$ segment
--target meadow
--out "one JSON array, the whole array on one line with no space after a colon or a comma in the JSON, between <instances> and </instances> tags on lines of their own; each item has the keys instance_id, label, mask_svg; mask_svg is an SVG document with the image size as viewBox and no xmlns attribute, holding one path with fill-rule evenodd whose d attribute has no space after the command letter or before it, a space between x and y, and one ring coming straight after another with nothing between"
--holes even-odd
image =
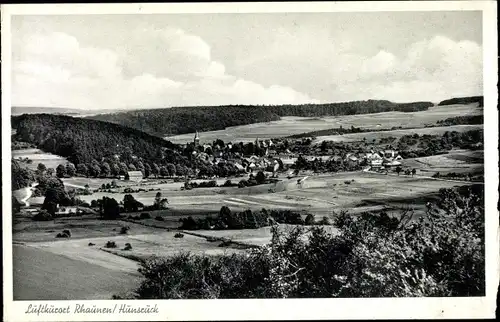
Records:
<instances>
[{"instance_id":1,"label":"meadow","mask_svg":"<svg viewBox=\"0 0 500 322\"><path fill-rule=\"evenodd\" d=\"M60 164L65 164L68 162L65 158L49 153L44 152L39 149L32 149L12 150L12 158L17 159L23 159L27 158L33 161L29 163L23 162L28 169L36 170L39 163L43 163L47 168L51 168L55 169Z\"/></svg>"},{"instance_id":2,"label":"meadow","mask_svg":"<svg viewBox=\"0 0 500 322\"><path fill-rule=\"evenodd\" d=\"M389 129L395 126L400 126L404 128L411 128L422 127L426 125L433 125L438 121L451 117L469 115L479 115L483 113L482 109L475 104L468 105L459 105L437 106L431 107L426 111L403 113L405 112L387 112L368 114L349 115L333 117L320 117L316 118L306 117L297 117L293 116L283 117L277 121L258 123L241 126L229 127L224 130L214 131L200 132L200 143L211 142L221 138L224 142L248 142L253 141L257 138L271 138L287 136L307 132L314 130L321 130L340 127L349 128L353 126L365 129ZM193 141L194 133L186 134L166 137L166 139L174 143L182 144Z\"/></svg>"},{"instance_id":3,"label":"meadow","mask_svg":"<svg viewBox=\"0 0 500 322\"><path fill-rule=\"evenodd\" d=\"M317 221L326 216L331 222L343 209L354 215L369 211L376 212L384 211L392 215L398 215L402 209L411 208L419 217L425 214L426 202L436 197L439 189L470 185L475 182L431 178L434 173L461 172L479 173L484 170L484 153L480 151L453 150L447 154L402 160L403 168L415 168L417 172L415 176L394 173L384 174L362 171L318 174L302 171L298 177L287 179L286 174L280 173L279 182L243 188L233 187L198 188L190 190L182 190L184 183L171 180L147 179L140 183L116 180L120 187L110 192L98 192L77 197L88 203L106 196L122 202L125 194L124 187L147 190L130 194L146 206L153 204L157 193L168 199L168 209L149 211L151 218L139 220L128 218L145 212L128 213L120 220L104 220L92 215L62 218L46 222L35 222L26 214L14 215L12 228L14 247L14 300L110 299L113 294L124 294L137 286L141 279L137 271L138 261L157 256L171 256L181 252L192 252L198 254L219 255L245 252L245 246L259 246L271 242L271 231L268 226L257 229L180 231L180 219L190 216L197 218L217 215L222 206L228 206L232 212L248 210L279 209L300 212L304 218L312 213ZM393 112L350 116L315 118L283 117L280 121L233 127L226 130L200 133L201 142L210 142L218 138L227 141L252 141L258 138L283 136L328 128L353 126L369 129L391 128L395 125L414 129L406 129L320 137L316 140L354 141L379 139L383 137L400 137L407 134L441 134L447 131L464 131L482 127L478 125L465 125L441 127L423 127L453 116L481 114L482 110L474 105L433 106L428 111L408 113ZM13 158L30 158L33 162L27 165L34 170L40 161L53 168L67 160L35 149L13 151ZM113 180L75 177L62 179L67 189L84 188L87 184L92 191ZM192 133L167 138L176 143L185 143L192 140ZM56 234L66 229L71 230L71 238L56 238ZM30 205L41 206L44 197L29 198ZM243 178L218 178L216 184L221 185L228 179L235 183ZM107 241L115 241L117 248L105 248ZM332 226L323 226L333 235L337 232ZM121 227L130 227L126 234L120 234ZM283 230L291 229L292 225L279 225ZM174 236L179 232L184 234L181 239ZM133 249L123 249L128 242ZM297 179L309 177L299 184Z\"/></svg>"}]
</instances>

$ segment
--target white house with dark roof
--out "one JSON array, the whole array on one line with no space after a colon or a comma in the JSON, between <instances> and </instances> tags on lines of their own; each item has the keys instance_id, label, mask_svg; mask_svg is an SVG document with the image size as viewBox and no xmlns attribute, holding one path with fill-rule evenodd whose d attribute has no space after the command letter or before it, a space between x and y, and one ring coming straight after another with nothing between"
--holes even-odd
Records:
<instances>
[{"instance_id":1,"label":"white house with dark roof","mask_svg":"<svg viewBox=\"0 0 500 322\"><path fill-rule=\"evenodd\" d=\"M141 171L128 171L127 175L125 179L129 181L139 182L143 180L143 175Z\"/></svg>"}]
</instances>

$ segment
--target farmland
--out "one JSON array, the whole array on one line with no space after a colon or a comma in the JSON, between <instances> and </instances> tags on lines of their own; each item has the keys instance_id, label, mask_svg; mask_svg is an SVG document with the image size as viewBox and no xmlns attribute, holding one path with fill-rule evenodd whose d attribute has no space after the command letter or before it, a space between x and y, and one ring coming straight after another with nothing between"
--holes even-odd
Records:
<instances>
[{"instance_id":1,"label":"farmland","mask_svg":"<svg viewBox=\"0 0 500 322\"><path fill-rule=\"evenodd\" d=\"M12 150L12 158L19 159L25 159L27 158L33 161L29 163L23 162L29 169L35 170L40 162L46 165L46 167L55 169L59 164L65 164L68 162L65 158L49 153L44 152L39 149L24 149L20 150Z\"/></svg>"},{"instance_id":2,"label":"farmland","mask_svg":"<svg viewBox=\"0 0 500 322\"><path fill-rule=\"evenodd\" d=\"M277 121L266 122L240 126L230 127L224 130L204 132L200 132L200 138L201 142L211 142L217 139L221 139L226 142L246 142L253 141L257 138L270 138L287 136L311 131L312 130L320 130L338 127L340 126L347 127L355 126L365 129L380 129L391 128L395 126L401 126L404 128L411 128L422 127L427 124L435 124L438 120L442 120L450 117L469 115L478 115L482 114L482 109L475 104L465 105L435 106L430 108L426 111L414 112L386 112L370 114L350 115L331 117L306 117L286 116ZM194 133L166 137L166 139L175 143L184 143L192 140Z\"/></svg>"},{"instance_id":3,"label":"farmland","mask_svg":"<svg viewBox=\"0 0 500 322\"><path fill-rule=\"evenodd\" d=\"M169 257L184 251L196 254L219 255L247 252L246 248L264 245L271 241L271 227L230 230L180 230L180 220L189 217L199 219L218 216L221 207L226 206L233 212L271 210L289 210L299 213L304 220L309 213L318 221L326 218L330 222L344 209L354 216L367 212L385 212L391 215L399 215L402 209L412 209L418 217L425 215L426 203L437 197L439 189L483 183L479 182L431 177L438 172L442 174L452 173L483 174L484 154L482 150L471 151L454 148L443 154L403 159L400 164L406 169L416 169L416 175L396 174L393 170L386 174L360 170L316 173L310 170L301 170L301 174L292 176L282 171L275 182L243 187L222 186L227 179L235 183L248 178L248 173L238 177L214 177L218 187L186 189L183 182L151 176L139 182L97 177L67 177L62 179L66 190L88 187L92 194L76 196L82 201L87 203L107 197L122 203L127 193L146 206L153 205L158 192L168 200L167 208L127 213L120 219L104 220L94 214L58 218L48 221L33 221L30 214L22 211L13 217L14 265L15 299L108 299L115 295L125 296L139 284L141 277L137 270L139 262L152 257ZM478 115L483 112L475 105L435 106L426 111L409 113L393 112L316 118L284 117L278 121L233 127L226 130L200 133L201 141L209 142L219 139L226 141L252 141L256 138L268 138L342 126L346 128L352 126L375 130L369 132L317 137L313 144L326 140L347 143L364 139L368 142L387 137L399 138L408 134L442 134L447 131L461 132L482 128L482 125L459 125L426 127L446 118L464 115ZM13 150L13 158L29 158L34 161L25 164L31 169L35 169L40 161L50 168L67 163L66 159L35 149ZM193 140L191 134L167 138L181 144ZM38 208L44 203L44 197L33 197L29 199L31 207ZM72 236L63 239L55 237L64 230L70 230ZM112 180L116 181L117 187L96 191L104 185L110 184ZM335 234L337 228L325 224L325 231ZM288 166L298 158L292 156L282 162ZM396 124L404 128L387 131L375 131L392 127ZM286 231L294 226L281 223L280 228ZM116 248L104 247L109 242L115 242ZM55 288L49 284L54 280L59 286ZM126 233L120 232L124 227L129 227ZM53 279L42 278L51 274ZM128 243L132 249L124 249ZM146 212L150 215L140 218ZM192 179L199 183L201 179Z\"/></svg>"}]
</instances>

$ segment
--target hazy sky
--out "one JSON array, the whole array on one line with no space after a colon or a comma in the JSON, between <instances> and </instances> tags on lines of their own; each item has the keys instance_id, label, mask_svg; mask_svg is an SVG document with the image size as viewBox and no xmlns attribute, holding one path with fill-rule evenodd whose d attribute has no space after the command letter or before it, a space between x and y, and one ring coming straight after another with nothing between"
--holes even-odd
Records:
<instances>
[{"instance_id":1,"label":"hazy sky","mask_svg":"<svg viewBox=\"0 0 500 322\"><path fill-rule=\"evenodd\" d=\"M89 109L159 107L186 105L262 104L330 102L371 99L386 99L399 102L422 100L437 101L455 96L482 95L482 20L480 11L455 12L302 13L222 14L19 16L12 16L12 104L18 106L34 106L84 108Z\"/></svg>"}]
</instances>

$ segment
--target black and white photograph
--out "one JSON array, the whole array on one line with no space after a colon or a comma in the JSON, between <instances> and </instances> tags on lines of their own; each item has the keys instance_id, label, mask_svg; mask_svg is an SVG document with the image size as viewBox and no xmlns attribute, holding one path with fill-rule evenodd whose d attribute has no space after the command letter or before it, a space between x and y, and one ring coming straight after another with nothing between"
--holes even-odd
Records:
<instances>
[{"instance_id":1,"label":"black and white photograph","mask_svg":"<svg viewBox=\"0 0 500 322\"><path fill-rule=\"evenodd\" d=\"M194 300L215 311L199 318L216 318L226 303L213 300L262 300L262 319L278 298L285 318L285 304L305 311L322 302L321 317L335 317L335 300L358 300L352 307L362 311L363 301L424 299L437 306L435 319L448 316L451 306L473 316L494 317L498 283L498 149L496 1L425 2L422 9L413 1L400 4L369 3L296 3L182 4L161 6L121 5L39 5L36 9L2 6L2 68L2 126L4 275L10 282L4 285L4 297L17 305L9 320L114 320L118 314L126 319L190 319L195 316L189 302L164 300ZM255 303L238 313L239 302L234 302L232 319L254 319L260 311ZM459 300L441 311L440 301ZM164 302L168 309L159 315ZM281 316L274 311L268 319ZM366 307L375 310L376 301Z\"/></svg>"}]
</instances>

